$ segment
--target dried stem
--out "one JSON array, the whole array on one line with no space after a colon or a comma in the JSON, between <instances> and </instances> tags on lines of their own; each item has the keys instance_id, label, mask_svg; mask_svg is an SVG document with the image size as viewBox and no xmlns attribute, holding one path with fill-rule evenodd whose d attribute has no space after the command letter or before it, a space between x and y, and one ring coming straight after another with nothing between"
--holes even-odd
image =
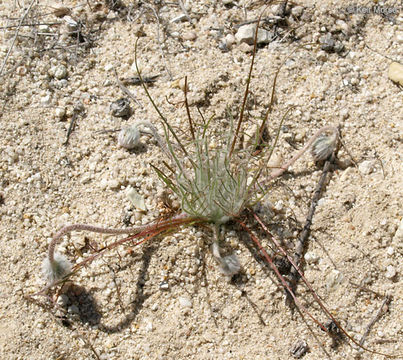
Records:
<instances>
[{"instance_id":1,"label":"dried stem","mask_svg":"<svg viewBox=\"0 0 403 360\"><path fill-rule=\"evenodd\" d=\"M74 231L86 231L104 234L118 235L123 234L137 234L146 230L155 227L155 224L150 224L137 227L133 228L120 228L116 229L99 227L85 224L74 224L65 226L57 233L53 237L48 249L48 258L50 263L54 263L54 255L56 246L64 235ZM176 216L170 220L173 221L186 218L188 216L183 213Z\"/></svg>"},{"instance_id":2,"label":"dried stem","mask_svg":"<svg viewBox=\"0 0 403 360\"><path fill-rule=\"evenodd\" d=\"M1 68L0 71L0 78L10 55L14 46L14 45L19 33L19 31L26 17L30 11L36 0L32 0L27 9L21 18L16 30L15 34L10 47L9 48Z\"/></svg>"},{"instance_id":3,"label":"dried stem","mask_svg":"<svg viewBox=\"0 0 403 360\"><path fill-rule=\"evenodd\" d=\"M280 176L302 156L310 147L318 137L328 131L332 131L337 137L338 135L338 130L336 127L332 126L325 126L316 132L316 134L312 136L302 149L297 152L288 162L283 165L278 169L271 174L269 178L265 180L262 184L266 184L269 181L273 180L278 177Z\"/></svg>"}]
</instances>

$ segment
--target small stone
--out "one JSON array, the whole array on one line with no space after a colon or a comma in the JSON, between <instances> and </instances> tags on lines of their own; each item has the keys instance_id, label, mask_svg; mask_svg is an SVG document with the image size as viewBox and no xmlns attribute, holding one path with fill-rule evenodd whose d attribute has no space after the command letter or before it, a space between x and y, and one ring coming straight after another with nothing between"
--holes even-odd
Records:
<instances>
[{"instance_id":1,"label":"small stone","mask_svg":"<svg viewBox=\"0 0 403 360\"><path fill-rule=\"evenodd\" d=\"M51 94L47 94L43 96L40 99L41 104L49 104L51 101Z\"/></svg>"},{"instance_id":2,"label":"small stone","mask_svg":"<svg viewBox=\"0 0 403 360\"><path fill-rule=\"evenodd\" d=\"M71 305L68 309L68 313L73 314L78 314L80 313L79 308L75 305Z\"/></svg>"},{"instance_id":3,"label":"small stone","mask_svg":"<svg viewBox=\"0 0 403 360\"><path fill-rule=\"evenodd\" d=\"M351 29L350 26L344 21L339 19L335 21L337 22L336 23L337 29L342 31L345 35L349 35L351 33Z\"/></svg>"},{"instance_id":4,"label":"small stone","mask_svg":"<svg viewBox=\"0 0 403 360\"><path fill-rule=\"evenodd\" d=\"M396 275L396 270L394 266L390 265L388 265L386 270L385 277L389 279L391 279L395 277Z\"/></svg>"},{"instance_id":5,"label":"small stone","mask_svg":"<svg viewBox=\"0 0 403 360\"><path fill-rule=\"evenodd\" d=\"M70 302L70 300L68 296L64 294L63 294L59 296L57 300L57 304L61 306L62 307L66 307Z\"/></svg>"},{"instance_id":6,"label":"small stone","mask_svg":"<svg viewBox=\"0 0 403 360\"><path fill-rule=\"evenodd\" d=\"M179 297L178 301L179 301L180 306L184 308L191 308L193 304L191 300L187 297Z\"/></svg>"},{"instance_id":7,"label":"small stone","mask_svg":"<svg viewBox=\"0 0 403 360\"><path fill-rule=\"evenodd\" d=\"M108 187L111 189L115 189L119 188L120 184L119 180L115 179L108 181Z\"/></svg>"},{"instance_id":8,"label":"small stone","mask_svg":"<svg viewBox=\"0 0 403 360\"><path fill-rule=\"evenodd\" d=\"M147 319L145 323L144 330L147 332L152 332L153 330L153 324L152 320L148 319Z\"/></svg>"},{"instance_id":9,"label":"small stone","mask_svg":"<svg viewBox=\"0 0 403 360\"><path fill-rule=\"evenodd\" d=\"M107 72L111 71L114 67L113 64L109 64L111 63L107 64L106 64L104 68L105 71Z\"/></svg>"},{"instance_id":10,"label":"small stone","mask_svg":"<svg viewBox=\"0 0 403 360\"><path fill-rule=\"evenodd\" d=\"M298 131L295 137L295 141L300 142L305 138L306 134L306 130L302 129Z\"/></svg>"},{"instance_id":11,"label":"small stone","mask_svg":"<svg viewBox=\"0 0 403 360\"><path fill-rule=\"evenodd\" d=\"M189 32L185 32L182 37L184 39L182 40L188 41L192 41L196 40L197 36L197 34L193 31L187 31Z\"/></svg>"},{"instance_id":12,"label":"small stone","mask_svg":"<svg viewBox=\"0 0 403 360\"><path fill-rule=\"evenodd\" d=\"M322 36L321 37L319 41L320 41L321 45L321 49L329 53L335 52L334 51L335 41L333 38L331 33L327 33L326 35Z\"/></svg>"},{"instance_id":13,"label":"small stone","mask_svg":"<svg viewBox=\"0 0 403 360\"><path fill-rule=\"evenodd\" d=\"M280 168L283 163L283 158L281 155L281 154L274 153L270 158L267 165L270 168Z\"/></svg>"},{"instance_id":14,"label":"small stone","mask_svg":"<svg viewBox=\"0 0 403 360\"><path fill-rule=\"evenodd\" d=\"M232 34L227 34L225 37L225 42L227 46L228 47L232 47L232 46L236 41L236 39L234 35Z\"/></svg>"},{"instance_id":15,"label":"small stone","mask_svg":"<svg viewBox=\"0 0 403 360\"><path fill-rule=\"evenodd\" d=\"M359 166L359 171L365 175L368 175L374 171L376 162L374 161L376 160L364 160Z\"/></svg>"},{"instance_id":16,"label":"small stone","mask_svg":"<svg viewBox=\"0 0 403 360\"><path fill-rule=\"evenodd\" d=\"M161 290L164 290L165 291L169 289L169 285L168 282L164 281L162 281L159 286Z\"/></svg>"},{"instance_id":17,"label":"small stone","mask_svg":"<svg viewBox=\"0 0 403 360\"><path fill-rule=\"evenodd\" d=\"M312 252L307 252L304 256L305 261L309 264L316 263L318 262L319 258L320 257L316 254Z\"/></svg>"},{"instance_id":18,"label":"small stone","mask_svg":"<svg viewBox=\"0 0 403 360\"><path fill-rule=\"evenodd\" d=\"M291 9L291 13L294 17L299 18L301 17L304 11L304 7L302 6L296 6Z\"/></svg>"},{"instance_id":19,"label":"small stone","mask_svg":"<svg viewBox=\"0 0 403 360\"><path fill-rule=\"evenodd\" d=\"M275 204L273 208L276 212L282 212L284 209L284 202L282 200L278 200Z\"/></svg>"},{"instance_id":20,"label":"small stone","mask_svg":"<svg viewBox=\"0 0 403 360\"><path fill-rule=\"evenodd\" d=\"M343 280L343 276L341 272L335 269L331 271L331 273L327 276L326 281L326 285L328 290L336 288Z\"/></svg>"},{"instance_id":21,"label":"small stone","mask_svg":"<svg viewBox=\"0 0 403 360\"><path fill-rule=\"evenodd\" d=\"M401 84L399 85L403 86L403 65L399 63L395 62L392 62L389 67L388 74L389 79L396 83Z\"/></svg>"},{"instance_id":22,"label":"small stone","mask_svg":"<svg viewBox=\"0 0 403 360\"><path fill-rule=\"evenodd\" d=\"M116 117L128 118L131 115L132 111L131 109L129 100L126 98L121 98L111 103L110 108L111 114Z\"/></svg>"},{"instance_id":23,"label":"small stone","mask_svg":"<svg viewBox=\"0 0 403 360\"><path fill-rule=\"evenodd\" d=\"M305 340L299 340L291 347L290 352L293 357L298 359L303 357L309 349L309 348Z\"/></svg>"},{"instance_id":24,"label":"small stone","mask_svg":"<svg viewBox=\"0 0 403 360\"><path fill-rule=\"evenodd\" d=\"M139 194L137 192L134 188L130 187L127 189L127 193L126 193L128 198L131 202L136 208L136 209L140 211L145 212L147 211L147 207L146 207L144 198Z\"/></svg>"},{"instance_id":25,"label":"small stone","mask_svg":"<svg viewBox=\"0 0 403 360\"><path fill-rule=\"evenodd\" d=\"M336 41L335 45L334 46L334 51L339 54L343 52L345 47L344 48L344 44L340 41Z\"/></svg>"},{"instance_id":26,"label":"small stone","mask_svg":"<svg viewBox=\"0 0 403 360\"><path fill-rule=\"evenodd\" d=\"M397 42L401 44L403 44L403 31L402 33L398 33L396 37Z\"/></svg>"},{"instance_id":27,"label":"small stone","mask_svg":"<svg viewBox=\"0 0 403 360\"><path fill-rule=\"evenodd\" d=\"M54 73L54 77L59 80L63 79L67 77L67 68L63 65L58 65L53 72Z\"/></svg>"},{"instance_id":28,"label":"small stone","mask_svg":"<svg viewBox=\"0 0 403 360\"><path fill-rule=\"evenodd\" d=\"M249 45L253 45L254 43L255 34L256 26L255 24L247 24L249 25L244 25L239 28L235 36L236 40L240 43L245 43ZM264 29L259 28L257 36L257 43L260 44L268 44L272 39L272 34L268 31Z\"/></svg>"},{"instance_id":29,"label":"small stone","mask_svg":"<svg viewBox=\"0 0 403 360\"><path fill-rule=\"evenodd\" d=\"M386 251L386 252L388 256L392 256L394 253L394 248L392 247L388 247Z\"/></svg>"},{"instance_id":30,"label":"small stone","mask_svg":"<svg viewBox=\"0 0 403 360\"><path fill-rule=\"evenodd\" d=\"M58 107L55 111L55 115L59 120L63 120L66 114L66 112L65 108Z\"/></svg>"},{"instance_id":31,"label":"small stone","mask_svg":"<svg viewBox=\"0 0 403 360\"><path fill-rule=\"evenodd\" d=\"M245 43L241 43L238 48L239 48L240 51L246 53L251 53L253 50L253 46L251 45L249 45Z\"/></svg>"}]
</instances>

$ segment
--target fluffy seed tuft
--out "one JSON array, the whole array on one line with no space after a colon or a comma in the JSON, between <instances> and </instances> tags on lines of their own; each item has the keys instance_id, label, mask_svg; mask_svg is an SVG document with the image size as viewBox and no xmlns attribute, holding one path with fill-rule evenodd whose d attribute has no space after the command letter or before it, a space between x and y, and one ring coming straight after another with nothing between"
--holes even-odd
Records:
<instances>
[{"instance_id":1,"label":"fluffy seed tuft","mask_svg":"<svg viewBox=\"0 0 403 360\"><path fill-rule=\"evenodd\" d=\"M132 127L127 127L122 129L119 134L118 137L118 145L126 149L132 149L138 146L140 142L140 131L139 131L137 126L130 126Z\"/></svg>"},{"instance_id":2,"label":"fluffy seed tuft","mask_svg":"<svg viewBox=\"0 0 403 360\"><path fill-rule=\"evenodd\" d=\"M330 136L323 135L321 136L313 143L312 148L312 155L315 161L323 161L329 158L335 149L336 144L337 140L337 134L334 134Z\"/></svg>"},{"instance_id":3,"label":"fluffy seed tuft","mask_svg":"<svg viewBox=\"0 0 403 360\"><path fill-rule=\"evenodd\" d=\"M42 271L45 278L49 284L59 280L70 273L72 269L72 266L70 262L64 255L55 252L54 256L54 260L51 262L49 258L45 258L42 265Z\"/></svg>"}]
</instances>

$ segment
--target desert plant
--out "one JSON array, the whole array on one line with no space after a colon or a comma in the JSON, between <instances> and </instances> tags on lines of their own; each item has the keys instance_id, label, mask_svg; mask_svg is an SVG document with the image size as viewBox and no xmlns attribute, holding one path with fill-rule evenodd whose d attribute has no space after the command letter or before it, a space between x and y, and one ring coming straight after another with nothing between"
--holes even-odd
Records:
<instances>
[{"instance_id":1,"label":"desert plant","mask_svg":"<svg viewBox=\"0 0 403 360\"><path fill-rule=\"evenodd\" d=\"M63 228L54 236L48 251L48 256L44 262L44 272L49 284L47 288L64 281L81 267L100 256L106 251L122 244L131 242L136 245L162 234L167 231L172 231L184 226L204 225L212 228L215 237L212 247L212 253L225 275L232 275L240 271L240 264L235 255L222 256L220 245L221 228L231 220L235 220L250 236L278 277L280 282L292 297L302 313L308 314L323 330L327 331L324 325L315 319L298 300L287 282L277 269L273 261L261 245L257 237L244 222L242 215L244 211L249 210L253 213L252 206L268 194L263 185L281 175L311 147L316 160L325 160L331 156L336 148L338 137L338 129L331 126L320 129L294 157L267 177L263 178L264 168L271 156L278 139L278 132L272 144L267 144L262 137L273 101L274 90L269 109L258 130L252 138L249 147L245 149L236 146L240 141L243 118L256 51L256 40L243 101L239 117L236 123L230 118L230 131L222 139L218 147L211 149L209 142L209 122L204 122L203 126L196 126L191 118L186 96L187 86L185 81L185 101L192 138L191 142L185 145L155 103L145 83L142 81L143 88L161 119L165 135L162 139L155 130L154 135L162 150L169 157L171 164L165 163L165 170L153 166L161 181L179 197L181 205L181 212L173 217L136 228L110 229L81 224L70 225ZM62 237L72 231L88 231L111 234L132 234L128 237L117 241L97 252L73 267L65 257L55 252L56 246ZM273 239L275 244L296 269L324 312L351 341L362 348L373 353L377 352L364 348L345 331L323 304L288 253ZM258 216L253 214L257 222L266 233L270 234L267 228ZM139 78L143 80L137 64L137 42L135 61ZM324 136L330 131L330 136Z\"/></svg>"}]
</instances>

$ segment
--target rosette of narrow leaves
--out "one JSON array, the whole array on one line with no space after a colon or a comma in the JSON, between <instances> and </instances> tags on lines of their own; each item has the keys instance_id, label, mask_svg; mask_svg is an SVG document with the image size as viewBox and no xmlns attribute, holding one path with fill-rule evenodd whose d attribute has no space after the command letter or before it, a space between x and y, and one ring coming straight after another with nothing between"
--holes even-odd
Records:
<instances>
[{"instance_id":1,"label":"rosette of narrow leaves","mask_svg":"<svg viewBox=\"0 0 403 360\"><path fill-rule=\"evenodd\" d=\"M236 155L229 159L229 140L226 146L211 151L205 127L204 132L198 132L192 146L193 150L188 148L188 158L190 165L190 169L185 169L183 164L177 158L172 146L168 145L171 156L175 160L177 167L173 181L161 171L156 169L159 176L178 196L181 201L181 209L186 213L192 216L205 219L209 222L216 224L224 224L231 218L238 215L244 209L249 197L249 188L247 184L247 165L235 162Z\"/></svg>"}]
</instances>

